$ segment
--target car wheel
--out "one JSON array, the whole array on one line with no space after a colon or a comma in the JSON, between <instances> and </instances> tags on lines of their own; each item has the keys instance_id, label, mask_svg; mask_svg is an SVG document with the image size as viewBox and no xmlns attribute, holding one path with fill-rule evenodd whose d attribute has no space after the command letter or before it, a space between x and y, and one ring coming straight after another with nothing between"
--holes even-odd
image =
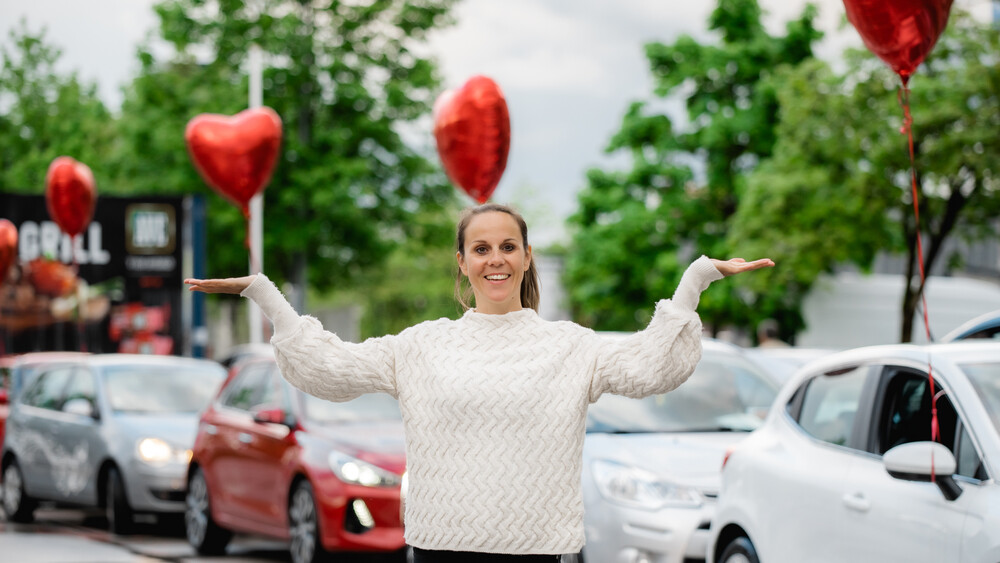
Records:
<instances>
[{"instance_id":1,"label":"car wheel","mask_svg":"<svg viewBox=\"0 0 1000 563\"><path fill-rule=\"evenodd\" d=\"M106 496L105 503L105 511L109 529L113 534L124 535L132 533L133 529L133 512L128 503L124 483L119 470L115 467L110 467L107 474L105 492Z\"/></svg>"},{"instance_id":2,"label":"car wheel","mask_svg":"<svg viewBox=\"0 0 1000 563\"><path fill-rule=\"evenodd\" d=\"M10 521L22 523L32 522L34 516L34 510L36 506L36 501L28 496L25 491L23 478L16 461L12 460L3 471L2 499L3 510Z\"/></svg>"},{"instance_id":3,"label":"car wheel","mask_svg":"<svg viewBox=\"0 0 1000 563\"><path fill-rule=\"evenodd\" d=\"M754 547L748 538L744 537L739 537L734 539L727 545L720 558L718 563L760 563Z\"/></svg>"},{"instance_id":4,"label":"car wheel","mask_svg":"<svg viewBox=\"0 0 1000 563\"><path fill-rule=\"evenodd\" d=\"M289 510L289 528L291 540L290 552L293 563L318 563L329 559L329 555L322 546L320 540L318 516L312 488L308 481L302 480L297 483L292 494Z\"/></svg>"},{"instance_id":5,"label":"car wheel","mask_svg":"<svg viewBox=\"0 0 1000 563\"><path fill-rule=\"evenodd\" d=\"M203 472L199 469L195 469L189 481L186 497L186 504L184 518L186 536L188 541L200 555L220 555L225 553L225 549L232 537L232 532L221 527L212 519L210 507L210 497L207 484Z\"/></svg>"}]
</instances>

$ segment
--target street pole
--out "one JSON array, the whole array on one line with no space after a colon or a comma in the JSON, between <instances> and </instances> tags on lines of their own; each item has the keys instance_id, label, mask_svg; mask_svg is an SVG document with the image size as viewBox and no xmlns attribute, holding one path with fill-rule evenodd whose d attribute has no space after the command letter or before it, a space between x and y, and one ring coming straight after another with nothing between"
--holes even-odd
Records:
<instances>
[{"instance_id":1,"label":"street pole","mask_svg":"<svg viewBox=\"0 0 1000 563\"><path fill-rule=\"evenodd\" d=\"M263 270L263 196L261 192L250 199L250 275L255 274ZM249 54L249 108L258 108L262 106L262 53L259 45L251 44ZM247 300L249 309L250 337L250 342L255 344L263 342L263 318L262 311L253 300Z\"/></svg>"}]
</instances>

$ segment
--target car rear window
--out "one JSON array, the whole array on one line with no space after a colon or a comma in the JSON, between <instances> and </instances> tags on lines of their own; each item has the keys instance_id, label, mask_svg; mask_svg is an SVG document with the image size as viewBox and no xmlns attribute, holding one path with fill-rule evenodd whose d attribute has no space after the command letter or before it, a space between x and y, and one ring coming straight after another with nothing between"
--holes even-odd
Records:
<instances>
[{"instance_id":1,"label":"car rear window","mask_svg":"<svg viewBox=\"0 0 1000 563\"><path fill-rule=\"evenodd\" d=\"M107 367L104 372L104 386L112 409L116 412L151 414L199 412L204 409L215 395L225 376L225 370L220 366L191 367L130 365Z\"/></svg>"}]
</instances>

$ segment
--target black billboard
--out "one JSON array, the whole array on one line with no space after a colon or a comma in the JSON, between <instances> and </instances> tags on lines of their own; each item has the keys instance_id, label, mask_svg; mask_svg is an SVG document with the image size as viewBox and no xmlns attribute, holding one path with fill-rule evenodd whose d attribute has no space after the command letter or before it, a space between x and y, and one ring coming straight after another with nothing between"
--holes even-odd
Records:
<instances>
[{"instance_id":1,"label":"black billboard","mask_svg":"<svg viewBox=\"0 0 1000 563\"><path fill-rule=\"evenodd\" d=\"M49 217L44 196L0 193L0 217L10 220L18 230L17 258L0 285L0 353L58 350L168 354L193 354L191 336L195 328L203 325L202 301L183 290L183 278L199 274L202 253L194 242L203 229L204 203L200 197L98 197L93 218L84 233L71 240Z\"/></svg>"}]
</instances>

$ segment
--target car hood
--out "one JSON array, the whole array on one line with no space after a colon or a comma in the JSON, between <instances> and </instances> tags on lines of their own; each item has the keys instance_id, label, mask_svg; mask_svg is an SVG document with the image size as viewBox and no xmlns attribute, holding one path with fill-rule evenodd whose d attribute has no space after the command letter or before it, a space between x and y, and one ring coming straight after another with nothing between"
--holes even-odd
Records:
<instances>
[{"instance_id":1,"label":"car hood","mask_svg":"<svg viewBox=\"0 0 1000 563\"><path fill-rule=\"evenodd\" d=\"M329 443L335 449L373 464L401 473L405 465L405 442L402 421L389 421L387 422L369 422L328 424L310 423L307 429L308 433Z\"/></svg>"},{"instance_id":2,"label":"car hood","mask_svg":"<svg viewBox=\"0 0 1000 563\"><path fill-rule=\"evenodd\" d=\"M143 438L152 437L160 438L169 443L178 447L189 448L193 447L197 430L199 417L198 413L179 413L175 414L149 414L145 415L131 414L115 414L116 425L120 433L138 440Z\"/></svg>"},{"instance_id":3,"label":"car hood","mask_svg":"<svg viewBox=\"0 0 1000 563\"><path fill-rule=\"evenodd\" d=\"M680 484L691 486L706 492L717 492L720 484L722 460L727 449L749 436L747 432L699 432L695 433L649 433L619 434L587 433L584 445L584 459L586 463L601 459L641 468Z\"/></svg>"}]
</instances>

